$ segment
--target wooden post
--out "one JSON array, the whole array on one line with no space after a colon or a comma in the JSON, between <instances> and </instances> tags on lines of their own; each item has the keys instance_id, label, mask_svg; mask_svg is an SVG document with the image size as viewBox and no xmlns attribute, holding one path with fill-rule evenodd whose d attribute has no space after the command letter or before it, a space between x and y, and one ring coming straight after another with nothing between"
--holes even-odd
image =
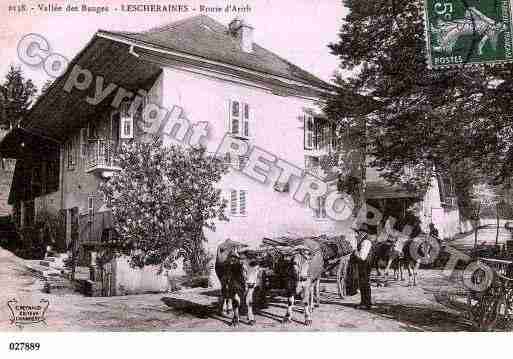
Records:
<instances>
[{"instance_id":1,"label":"wooden post","mask_svg":"<svg viewBox=\"0 0 513 359\"><path fill-rule=\"evenodd\" d=\"M79 225L79 212L78 207L73 207L70 214L71 220L71 246L72 264L71 279L74 280L75 276L76 268L78 260L79 244L80 239L79 236L80 232Z\"/></svg>"},{"instance_id":2,"label":"wooden post","mask_svg":"<svg viewBox=\"0 0 513 359\"><path fill-rule=\"evenodd\" d=\"M477 208L474 214L475 214L475 232L474 249L478 248L477 247L478 231L478 230L480 215L480 209L481 203L479 202L477 206Z\"/></svg>"},{"instance_id":3,"label":"wooden post","mask_svg":"<svg viewBox=\"0 0 513 359\"><path fill-rule=\"evenodd\" d=\"M500 224L499 215L499 202L497 202L496 205L496 221L497 225L496 232L496 238L495 243L496 249L498 245L499 229L499 222Z\"/></svg>"}]
</instances>

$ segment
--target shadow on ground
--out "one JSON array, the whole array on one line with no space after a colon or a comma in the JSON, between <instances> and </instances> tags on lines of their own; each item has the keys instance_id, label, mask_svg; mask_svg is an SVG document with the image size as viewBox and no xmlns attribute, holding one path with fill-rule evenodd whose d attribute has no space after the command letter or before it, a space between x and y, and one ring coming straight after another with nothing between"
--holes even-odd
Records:
<instances>
[{"instance_id":1,"label":"shadow on ground","mask_svg":"<svg viewBox=\"0 0 513 359\"><path fill-rule=\"evenodd\" d=\"M225 324L230 325L231 321L223 317L217 313L217 307L214 305L205 305L196 303L188 300L176 298L168 297L161 298L163 303L174 311L180 314L187 314L195 317L201 319L205 319L209 318L219 320Z\"/></svg>"},{"instance_id":2,"label":"shadow on ground","mask_svg":"<svg viewBox=\"0 0 513 359\"><path fill-rule=\"evenodd\" d=\"M472 331L473 329L471 325L463 319L461 315L459 314L441 310L436 310L431 307L427 307L407 305L398 304L380 303L376 308L371 310L372 313L378 314L384 317L400 321L408 325L408 331L413 328L409 326L419 327L423 330L436 331Z\"/></svg>"}]
</instances>

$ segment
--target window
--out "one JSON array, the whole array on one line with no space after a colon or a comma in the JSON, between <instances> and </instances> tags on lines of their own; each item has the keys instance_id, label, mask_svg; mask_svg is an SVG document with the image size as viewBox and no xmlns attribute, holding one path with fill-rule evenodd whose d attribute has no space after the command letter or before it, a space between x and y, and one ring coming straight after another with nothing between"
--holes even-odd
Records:
<instances>
[{"instance_id":1,"label":"window","mask_svg":"<svg viewBox=\"0 0 513 359\"><path fill-rule=\"evenodd\" d=\"M97 127L95 122L89 122L87 132L88 141L90 139L98 139L98 132Z\"/></svg>"},{"instance_id":2,"label":"window","mask_svg":"<svg viewBox=\"0 0 513 359\"><path fill-rule=\"evenodd\" d=\"M230 192L229 206L230 210L230 216L247 216L247 190L236 190L232 189Z\"/></svg>"},{"instance_id":3,"label":"window","mask_svg":"<svg viewBox=\"0 0 513 359\"><path fill-rule=\"evenodd\" d=\"M320 169L320 158L317 156L305 156L305 167L306 171L313 173L311 174L316 174Z\"/></svg>"},{"instance_id":4,"label":"window","mask_svg":"<svg viewBox=\"0 0 513 359\"><path fill-rule=\"evenodd\" d=\"M120 105L119 111L121 120L120 131L120 138L125 139L129 139L134 137L133 124L133 117L129 110L130 110L130 103L127 101L123 101Z\"/></svg>"},{"instance_id":5,"label":"window","mask_svg":"<svg viewBox=\"0 0 513 359\"><path fill-rule=\"evenodd\" d=\"M308 150L331 150L336 148L336 126L323 118L310 116L309 114L303 116L304 122L304 147Z\"/></svg>"},{"instance_id":6,"label":"window","mask_svg":"<svg viewBox=\"0 0 513 359\"><path fill-rule=\"evenodd\" d=\"M449 175L445 174L438 174L438 181L440 197L441 202L446 205L451 206L456 206L457 202L453 183L452 179Z\"/></svg>"},{"instance_id":7,"label":"window","mask_svg":"<svg viewBox=\"0 0 513 359\"><path fill-rule=\"evenodd\" d=\"M93 222L94 216L94 197L90 196L88 198L88 222Z\"/></svg>"},{"instance_id":8,"label":"window","mask_svg":"<svg viewBox=\"0 0 513 359\"><path fill-rule=\"evenodd\" d=\"M73 140L69 140L65 145L65 150L67 162L67 166L68 170L74 170L76 162L75 158L75 154L73 146Z\"/></svg>"},{"instance_id":9,"label":"window","mask_svg":"<svg viewBox=\"0 0 513 359\"><path fill-rule=\"evenodd\" d=\"M59 187L59 163L58 159L53 161L47 161L46 164L46 192L49 193L57 191Z\"/></svg>"},{"instance_id":10,"label":"window","mask_svg":"<svg viewBox=\"0 0 513 359\"><path fill-rule=\"evenodd\" d=\"M305 139L305 149L314 149L314 121L313 117L305 115L304 117Z\"/></svg>"},{"instance_id":11,"label":"window","mask_svg":"<svg viewBox=\"0 0 513 359\"><path fill-rule=\"evenodd\" d=\"M21 227L21 223L22 219L21 214L21 202L15 202L15 204L13 208L13 214L14 222L17 227Z\"/></svg>"},{"instance_id":12,"label":"window","mask_svg":"<svg viewBox=\"0 0 513 359\"><path fill-rule=\"evenodd\" d=\"M338 146L337 129L337 127L335 123L332 123L330 127L331 127L331 135L330 133L331 141L331 146L332 150L336 151Z\"/></svg>"},{"instance_id":13,"label":"window","mask_svg":"<svg viewBox=\"0 0 513 359\"><path fill-rule=\"evenodd\" d=\"M237 157L232 156L229 152L227 152L224 157L224 161L226 165L240 171L243 169L248 160L248 156L235 156Z\"/></svg>"},{"instance_id":14,"label":"window","mask_svg":"<svg viewBox=\"0 0 513 359\"><path fill-rule=\"evenodd\" d=\"M41 196L42 192L42 183L41 178L42 178L40 165L35 165L32 169L32 192L33 196L37 197Z\"/></svg>"},{"instance_id":15,"label":"window","mask_svg":"<svg viewBox=\"0 0 513 359\"><path fill-rule=\"evenodd\" d=\"M316 219L325 219L327 218L326 211L326 197L318 197L317 200L318 209L314 209L314 214Z\"/></svg>"},{"instance_id":16,"label":"window","mask_svg":"<svg viewBox=\"0 0 513 359\"><path fill-rule=\"evenodd\" d=\"M89 136L88 132L88 128L81 128L80 131L80 156L83 160L84 159L87 157L87 148Z\"/></svg>"},{"instance_id":17,"label":"window","mask_svg":"<svg viewBox=\"0 0 513 359\"><path fill-rule=\"evenodd\" d=\"M243 138L248 138L250 133L249 129L250 117L251 117L250 108L249 104L238 101L230 101L230 133L235 136Z\"/></svg>"},{"instance_id":18,"label":"window","mask_svg":"<svg viewBox=\"0 0 513 359\"><path fill-rule=\"evenodd\" d=\"M22 226L27 227L32 226L34 224L35 214L34 200L31 200L23 202L23 221Z\"/></svg>"}]
</instances>

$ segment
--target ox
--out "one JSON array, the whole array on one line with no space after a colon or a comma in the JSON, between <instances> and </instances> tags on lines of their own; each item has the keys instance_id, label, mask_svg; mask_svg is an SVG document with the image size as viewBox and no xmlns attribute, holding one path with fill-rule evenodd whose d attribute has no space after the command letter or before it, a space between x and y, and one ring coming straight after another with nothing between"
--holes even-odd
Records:
<instances>
[{"instance_id":1,"label":"ox","mask_svg":"<svg viewBox=\"0 0 513 359\"><path fill-rule=\"evenodd\" d=\"M320 244L316 241L312 239L304 239L303 244L298 246L294 247L289 255L289 259L285 261L285 268L287 268L287 275L286 294L288 298L288 302L287 311L282 322L286 323L291 320L296 297L301 299L304 310L305 320L304 324L308 326L312 324L311 316L314 306L314 296L316 299L316 306L319 306L319 285L324 266L324 261Z\"/></svg>"},{"instance_id":2,"label":"ox","mask_svg":"<svg viewBox=\"0 0 513 359\"><path fill-rule=\"evenodd\" d=\"M261 299L264 294L264 286L263 271L260 270L259 260L249 251L242 250L247 246L229 239L219 245L216 256L215 271L221 283L221 310L222 314L229 314L232 308L233 310L232 326L238 326L240 322L240 310L243 298L248 311L248 320L250 325L256 324L253 311L253 302L256 291Z\"/></svg>"}]
</instances>

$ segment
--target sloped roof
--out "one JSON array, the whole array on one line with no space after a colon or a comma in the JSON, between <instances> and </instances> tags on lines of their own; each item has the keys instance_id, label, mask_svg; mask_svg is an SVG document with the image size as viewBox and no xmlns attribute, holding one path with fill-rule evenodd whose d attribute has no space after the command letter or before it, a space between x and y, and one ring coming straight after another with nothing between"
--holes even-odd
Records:
<instances>
[{"instance_id":1,"label":"sloped roof","mask_svg":"<svg viewBox=\"0 0 513 359\"><path fill-rule=\"evenodd\" d=\"M159 47L165 49L184 53L224 63L281 77L326 89L334 89L331 85L255 43L253 45L253 52L249 53L242 51L238 40L229 34L227 27L205 15L199 15L141 32L120 32L100 30L100 34L105 34Z\"/></svg>"}]
</instances>

